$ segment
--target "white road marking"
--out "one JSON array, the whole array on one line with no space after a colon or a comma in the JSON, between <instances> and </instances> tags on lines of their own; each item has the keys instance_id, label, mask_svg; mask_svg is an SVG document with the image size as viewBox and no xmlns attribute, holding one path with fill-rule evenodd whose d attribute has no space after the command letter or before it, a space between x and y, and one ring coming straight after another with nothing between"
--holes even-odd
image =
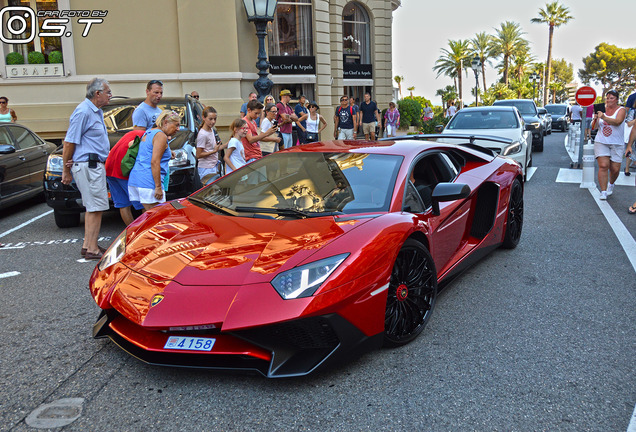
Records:
<instances>
[{"instance_id":1,"label":"white road marking","mask_svg":"<svg viewBox=\"0 0 636 432\"><path fill-rule=\"evenodd\" d=\"M587 188L599 207L618 239L635 271L636 271L636 242L627 229L618 217L608 202L600 199L600 192L595 188Z\"/></svg>"},{"instance_id":2,"label":"white road marking","mask_svg":"<svg viewBox=\"0 0 636 432\"><path fill-rule=\"evenodd\" d=\"M9 242L4 245L0 250L23 249L26 247L37 246L59 245L62 244L75 244L84 242L82 238L73 238L71 239L65 239L63 240L59 239L53 240L31 241L26 241L13 243ZM110 242L113 237L105 236L98 239L99 242Z\"/></svg>"},{"instance_id":3,"label":"white road marking","mask_svg":"<svg viewBox=\"0 0 636 432\"><path fill-rule=\"evenodd\" d=\"M13 272L0 273L0 279L9 277L16 276L20 275L22 273L15 271L11 271Z\"/></svg>"},{"instance_id":4,"label":"white road marking","mask_svg":"<svg viewBox=\"0 0 636 432\"><path fill-rule=\"evenodd\" d=\"M635 406L631 419L626 432L636 432L636 406Z\"/></svg>"},{"instance_id":5,"label":"white road marking","mask_svg":"<svg viewBox=\"0 0 636 432\"><path fill-rule=\"evenodd\" d=\"M567 169L561 168L557 176L556 183L576 183L580 184L582 180L582 169ZM635 178L626 176L621 172L615 183L616 185L627 186L635 186Z\"/></svg>"},{"instance_id":6,"label":"white road marking","mask_svg":"<svg viewBox=\"0 0 636 432\"><path fill-rule=\"evenodd\" d=\"M49 210L51 211L46 212L27 221L5 232L0 234L0 238L1 238L35 221L52 213L53 213L53 210Z\"/></svg>"},{"instance_id":7,"label":"white road marking","mask_svg":"<svg viewBox=\"0 0 636 432\"><path fill-rule=\"evenodd\" d=\"M526 177L527 175L526 181L529 181L532 177L533 176L537 169L537 167L528 167L526 173Z\"/></svg>"}]
</instances>

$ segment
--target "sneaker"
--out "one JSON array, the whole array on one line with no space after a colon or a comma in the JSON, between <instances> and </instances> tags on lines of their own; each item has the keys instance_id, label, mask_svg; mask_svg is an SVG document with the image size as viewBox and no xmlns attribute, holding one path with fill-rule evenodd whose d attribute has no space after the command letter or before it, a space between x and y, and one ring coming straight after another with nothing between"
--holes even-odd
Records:
<instances>
[{"instance_id":1,"label":"sneaker","mask_svg":"<svg viewBox=\"0 0 636 432\"><path fill-rule=\"evenodd\" d=\"M607 195L608 197L613 194L614 184L610 183L608 185L607 191Z\"/></svg>"},{"instance_id":2,"label":"sneaker","mask_svg":"<svg viewBox=\"0 0 636 432\"><path fill-rule=\"evenodd\" d=\"M607 191L601 191L600 196L600 200L607 200L607 195L608 197Z\"/></svg>"}]
</instances>

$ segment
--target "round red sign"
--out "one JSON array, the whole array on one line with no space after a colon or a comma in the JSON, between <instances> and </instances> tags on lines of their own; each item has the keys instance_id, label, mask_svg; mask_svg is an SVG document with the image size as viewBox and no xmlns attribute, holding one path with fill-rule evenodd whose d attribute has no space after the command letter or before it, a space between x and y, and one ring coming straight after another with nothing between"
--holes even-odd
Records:
<instances>
[{"instance_id":1,"label":"round red sign","mask_svg":"<svg viewBox=\"0 0 636 432\"><path fill-rule=\"evenodd\" d=\"M596 99L596 92L593 87L587 86L583 86L576 91L575 98L576 101L580 106L585 107L592 105Z\"/></svg>"}]
</instances>

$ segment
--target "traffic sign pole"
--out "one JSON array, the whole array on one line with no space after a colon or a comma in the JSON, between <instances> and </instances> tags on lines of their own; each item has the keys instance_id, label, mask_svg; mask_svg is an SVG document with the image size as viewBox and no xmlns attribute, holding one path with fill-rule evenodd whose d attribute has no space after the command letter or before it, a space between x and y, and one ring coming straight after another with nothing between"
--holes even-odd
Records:
<instances>
[{"instance_id":1,"label":"traffic sign pole","mask_svg":"<svg viewBox=\"0 0 636 432\"><path fill-rule=\"evenodd\" d=\"M575 101L585 110L581 113L580 136L579 149L577 169L583 168L583 157L585 141L585 123L586 119L585 112L587 111L587 107L593 104L596 99L596 92L591 86L583 86L578 89L575 95Z\"/></svg>"}]
</instances>

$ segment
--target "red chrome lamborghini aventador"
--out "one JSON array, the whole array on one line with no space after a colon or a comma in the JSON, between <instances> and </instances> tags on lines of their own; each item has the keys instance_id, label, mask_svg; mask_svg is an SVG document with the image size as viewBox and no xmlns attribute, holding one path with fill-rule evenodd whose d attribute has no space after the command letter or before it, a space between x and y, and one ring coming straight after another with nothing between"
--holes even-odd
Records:
<instances>
[{"instance_id":1,"label":"red chrome lamborghini aventador","mask_svg":"<svg viewBox=\"0 0 636 432\"><path fill-rule=\"evenodd\" d=\"M335 141L309 144L267 156L224 177L188 197L161 205L141 216L114 241L91 276L91 293L102 311L94 328L94 337L108 337L131 354L148 363L177 366L256 370L269 377L301 376L354 354L383 345L396 346L410 342L422 332L433 310L438 288L496 246L515 247L520 240L523 217L522 170L517 163L471 143L470 138L445 136L442 144L437 134L380 142Z\"/></svg>"}]
</instances>

